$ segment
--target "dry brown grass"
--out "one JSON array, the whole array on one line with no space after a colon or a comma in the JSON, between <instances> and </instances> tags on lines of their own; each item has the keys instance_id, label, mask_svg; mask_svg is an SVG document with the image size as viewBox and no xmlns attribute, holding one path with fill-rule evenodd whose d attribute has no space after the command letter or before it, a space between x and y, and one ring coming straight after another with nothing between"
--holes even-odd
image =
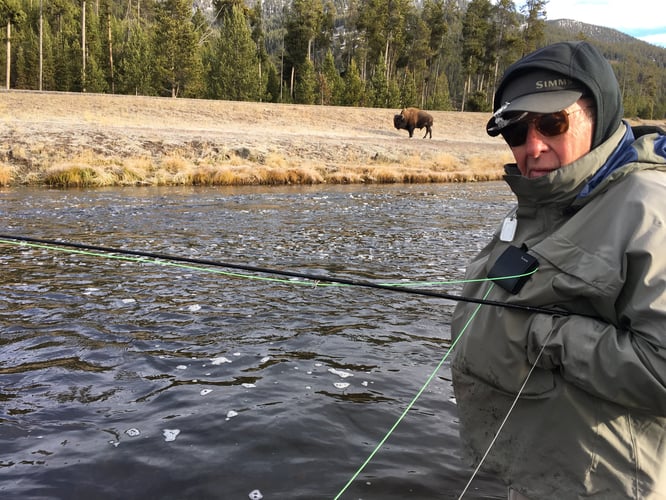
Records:
<instances>
[{"instance_id":1,"label":"dry brown grass","mask_svg":"<svg viewBox=\"0 0 666 500\"><path fill-rule=\"evenodd\" d=\"M14 178L14 169L12 166L4 164L0 164L0 186L5 187L10 186Z\"/></svg>"},{"instance_id":2,"label":"dry brown grass","mask_svg":"<svg viewBox=\"0 0 666 500\"><path fill-rule=\"evenodd\" d=\"M102 95L1 91L0 96L0 186L41 185L63 187L133 186L148 185L234 185L257 184L270 185L336 183L415 183L480 181L499 179L502 165L511 158L501 140L490 138L483 131L488 115L475 113L434 112L433 139L408 138L407 132L393 129L392 117L396 110L369 108L350 108Z\"/></svg>"}]
</instances>

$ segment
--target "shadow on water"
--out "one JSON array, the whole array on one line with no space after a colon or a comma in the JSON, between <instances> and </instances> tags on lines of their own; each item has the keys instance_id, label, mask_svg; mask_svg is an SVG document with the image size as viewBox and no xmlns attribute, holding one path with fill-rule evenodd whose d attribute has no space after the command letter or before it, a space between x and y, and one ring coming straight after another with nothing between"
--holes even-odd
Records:
<instances>
[{"instance_id":1,"label":"shadow on water","mask_svg":"<svg viewBox=\"0 0 666 500\"><path fill-rule=\"evenodd\" d=\"M266 500L335 498L390 430L448 351L452 301L351 287L327 287L246 273L220 274L197 269L121 260L4 243L0 255L3 277L0 287L0 376L0 498L244 499L258 489ZM217 189L165 188L64 191L21 189L2 191L0 208L11 234L28 236L386 282L461 280L467 260L484 246L496 221L507 211L512 200L501 183L490 184ZM446 361L414 405L341 497L352 499L457 498L472 474L459 450L457 413ZM504 487L489 475L479 475L465 498L504 498ZM447 283L437 289L455 294L460 284Z\"/></svg>"}]
</instances>

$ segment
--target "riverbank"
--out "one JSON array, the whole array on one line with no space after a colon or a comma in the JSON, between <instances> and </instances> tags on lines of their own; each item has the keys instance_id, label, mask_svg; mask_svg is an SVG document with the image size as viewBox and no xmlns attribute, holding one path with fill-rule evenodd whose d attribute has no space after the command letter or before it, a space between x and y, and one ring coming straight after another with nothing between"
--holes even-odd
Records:
<instances>
[{"instance_id":1,"label":"riverbank","mask_svg":"<svg viewBox=\"0 0 666 500\"><path fill-rule=\"evenodd\" d=\"M417 129L410 140L407 132L393 128L394 109L332 107L109 95L4 91L0 95L0 186L40 185L60 187L128 185L197 185L435 182L456 182L492 180L501 177L501 165L510 158L502 141L488 137L483 131L487 113L434 112L433 139L422 139L423 131Z\"/></svg>"}]
</instances>

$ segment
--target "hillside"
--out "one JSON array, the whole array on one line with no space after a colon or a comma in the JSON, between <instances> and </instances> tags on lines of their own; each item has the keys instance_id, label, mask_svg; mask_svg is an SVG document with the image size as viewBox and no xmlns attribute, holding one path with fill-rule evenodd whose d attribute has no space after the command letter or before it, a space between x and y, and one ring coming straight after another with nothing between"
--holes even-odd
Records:
<instances>
[{"instance_id":1,"label":"hillside","mask_svg":"<svg viewBox=\"0 0 666 500\"><path fill-rule=\"evenodd\" d=\"M608 59L620 61L633 61L638 65L644 67L653 67L663 75L666 70L666 48L659 47L648 43L614 29L585 23L569 19L560 19L546 22L546 44L565 40L586 39L592 42L599 47Z\"/></svg>"}]
</instances>

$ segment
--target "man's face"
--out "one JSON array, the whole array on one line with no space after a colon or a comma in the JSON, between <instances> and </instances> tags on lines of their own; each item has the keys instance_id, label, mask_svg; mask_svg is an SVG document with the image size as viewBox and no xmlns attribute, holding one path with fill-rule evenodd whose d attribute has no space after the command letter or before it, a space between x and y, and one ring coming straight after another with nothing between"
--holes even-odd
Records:
<instances>
[{"instance_id":1,"label":"man's face","mask_svg":"<svg viewBox=\"0 0 666 500\"><path fill-rule=\"evenodd\" d=\"M518 167L522 175L531 178L540 177L575 161L590 151L592 143L594 127L594 121L587 109L591 104L590 100L580 99L563 111L567 114L569 125L566 131L557 135L546 135L539 131L535 120L538 120L538 115L527 117L529 121L525 142L511 148Z\"/></svg>"}]
</instances>

